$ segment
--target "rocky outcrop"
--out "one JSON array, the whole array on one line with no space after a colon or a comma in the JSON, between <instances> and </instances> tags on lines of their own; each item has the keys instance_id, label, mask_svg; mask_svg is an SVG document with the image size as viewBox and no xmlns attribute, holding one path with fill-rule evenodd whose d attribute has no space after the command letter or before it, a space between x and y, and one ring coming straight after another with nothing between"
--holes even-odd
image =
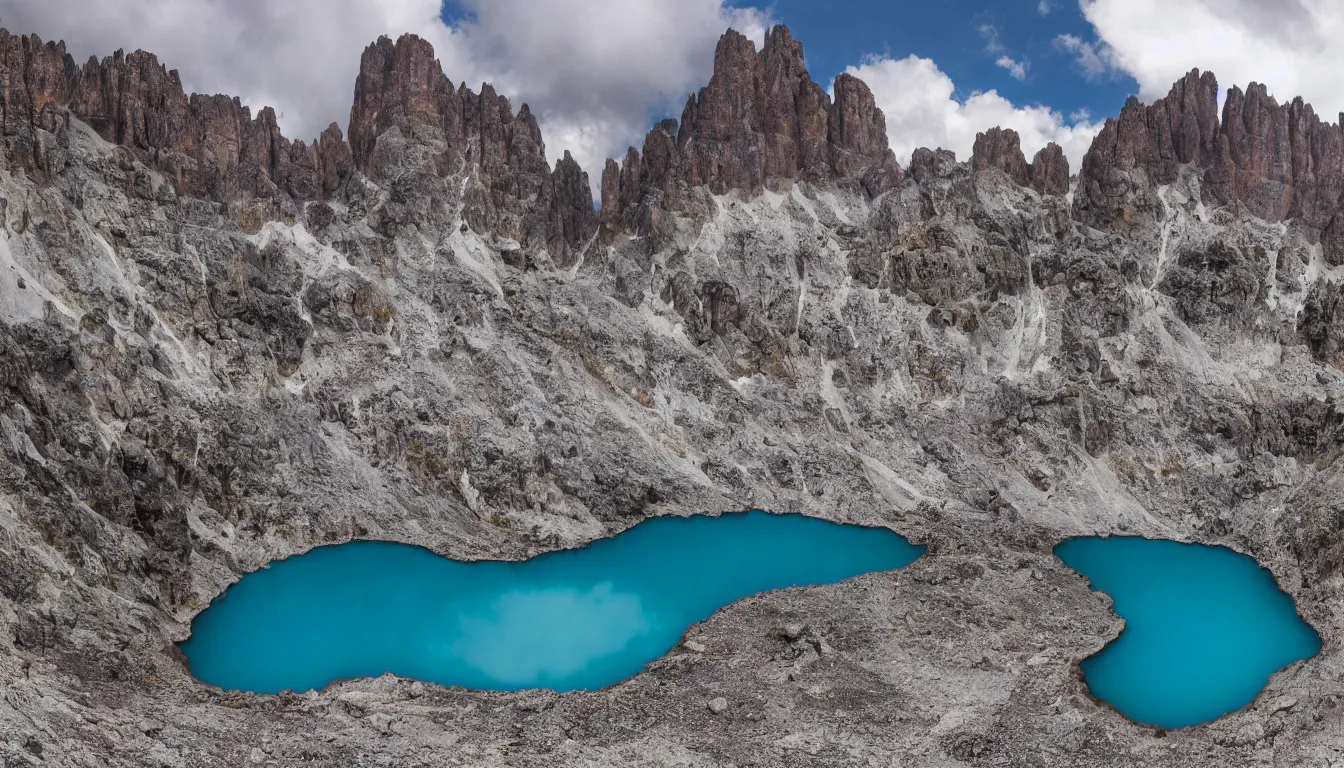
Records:
<instances>
[{"instance_id":1,"label":"rocky outcrop","mask_svg":"<svg viewBox=\"0 0 1344 768\"><path fill-rule=\"evenodd\" d=\"M1065 195L1069 190L1071 178L1069 164L1061 146L1051 142L1036 153L1031 164L1031 175L1030 186L1041 194L1056 195Z\"/></svg>"},{"instance_id":2,"label":"rocky outcrop","mask_svg":"<svg viewBox=\"0 0 1344 768\"><path fill-rule=\"evenodd\" d=\"M1173 299L1172 306L1186 324L1194 326L1207 323L1220 323L1239 328L1249 327L1255 321L1257 302L1261 301L1264 265L1267 255L1262 248L1257 252L1248 252L1232 244L1216 241L1206 247L1183 250L1167 270L1156 288Z\"/></svg>"},{"instance_id":3,"label":"rocky outcrop","mask_svg":"<svg viewBox=\"0 0 1344 768\"><path fill-rule=\"evenodd\" d=\"M628 211L648 194L658 193L662 205L675 205L681 190L703 186L716 195L736 189L751 194L771 183L803 180L818 183L835 181L857 186L873 197L898 184L903 175L887 143L885 118L866 83L842 73L834 82L834 100L811 78L804 64L802 47L782 25L770 29L761 50L736 30L729 30L717 43L713 77L699 93L688 98L679 123L664 120L647 134L642 156L630 152L620 167L611 162L604 172L602 220L610 226L628 217Z\"/></svg>"},{"instance_id":4,"label":"rocky outcrop","mask_svg":"<svg viewBox=\"0 0 1344 768\"><path fill-rule=\"evenodd\" d=\"M1298 326L1300 334L1318 360L1344 370L1344 285L1326 280L1321 280L1312 287L1304 303Z\"/></svg>"},{"instance_id":5,"label":"rocky outcrop","mask_svg":"<svg viewBox=\"0 0 1344 768\"><path fill-rule=\"evenodd\" d=\"M911 177L922 186L927 184L930 180L949 177L958 166L955 155L952 151L940 148L936 150L921 147L913 151L909 168Z\"/></svg>"},{"instance_id":6,"label":"rocky outcrop","mask_svg":"<svg viewBox=\"0 0 1344 768\"><path fill-rule=\"evenodd\" d=\"M5 140L7 159L27 168L36 168L40 162L37 130L48 105L60 105L69 101L71 84L77 79L77 73L72 71L72 62L61 43L44 43L35 35L17 36L0 29L0 128Z\"/></svg>"},{"instance_id":7,"label":"rocky outcrop","mask_svg":"<svg viewBox=\"0 0 1344 768\"><path fill-rule=\"evenodd\" d=\"M863 187L869 196L876 196L898 184L903 175L893 152L888 145L885 116L877 106L872 92L863 81L844 72L834 82L835 101L829 112L829 137L833 170L836 178L861 178Z\"/></svg>"},{"instance_id":8,"label":"rocky outcrop","mask_svg":"<svg viewBox=\"0 0 1344 768\"><path fill-rule=\"evenodd\" d=\"M364 51L351 112L349 144L334 122L311 145L282 136L273 109L264 107L255 115L234 96L185 94L177 71L165 68L151 52L123 52L76 67L61 43L44 43L34 35L19 36L0 30L0 127L11 159L33 174L45 173L44 148L65 120L61 109L90 125L105 140L125 147L172 179L177 193L247 208L253 200L273 201L260 210L261 218L294 210L295 203L333 197L356 169L377 181L398 177L408 168L438 174L461 170L464 163L478 165L484 191L466 213L473 224L530 243L544 243L557 259L597 229L590 193L580 194L572 183L584 177L571 160L552 171L545 160L540 128L525 105L515 116L507 100L486 84L478 94L445 78L429 43L410 34L394 42L382 37Z\"/></svg>"},{"instance_id":9,"label":"rocky outcrop","mask_svg":"<svg viewBox=\"0 0 1344 768\"><path fill-rule=\"evenodd\" d=\"M1033 188L1040 194L1062 195L1067 193L1070 179L1068 161L1059 145L1052 142L1037 152L1032 162L1028 164L1021 148L1019 135L1015 130L995 127L985 132L977 134L970 164L973 171L981 171L991 168L1001 170L1019 185Z\"/></svg>"},{"instance_id":10,"label":"rocky outcrop","mask_svg":"<svg viewBox=\"0 0 1344 768\"><path fill-rule=\"evenodd\" d=\"M517 240L525 246L542 243L558 263L570 263L574 250L596 232L597 220L586 176L568 153L552 170L547 162L540 127L526 103L515 114L508 99L486 83L478 94L464 83L458 86L445 75L429 42L408 33L395 42L384 36L364 50L350 117L350 143L353 165L370 178L396 178L408 173L434 177L476 168L467 188L464 217L479 232L491 231Z\"/></svg>"},{"instance_id":11,"label":"rocky outcrop","mask_svg":"<svg viewBox=\"0 0 1344 768\"><path fill-rule=\"evenodd\" d=\"M43 43L36 35L16 36L0 29L0 108L3 112L3 134L15 160L31 172L41 174L46 170L40 147L64 121L60 108L92 126L105 140L126 147L173 178L179 194L228 201L284 195L301 200L331 196L349 173L349 160L339 130L334 124L310 145L288 140L278 132L274 111L265 107L255 116L234 97L186 95L177 72L161 65L153 54L137 51L127 55L121 51L101 60L92 58L80 68L65 52L64 43Z\"/></svg>"},{"instance_id":12,"label":"rocky outcrop","mask_svg":"<svg viewBox=\"0 0 1344 768\"><path fill-rule=\"evenodd\" d=\"M1168 95L1150 105L1144 105L1131 96L1117 118L1108 119L1084 157L1074 206L1075 214L1080 220L1097 227L1106 227L1118 220L1130 220L1136 207L1151 207L1155 186L1172 182L1181 164L1192 163L1205 167L1220 156L1217 113L1217 81L1213 74L1194 70L1174 85Z\"/></svg>"},{"instance_id":13,"label":"rocky outcrop","mask_svg":"<svg viewBox=\"0 0 1344 768\"><path fill-rule=\"evenodd\" d=\"M547 231L547 246L549 251L559 258L558 266L567 266L575 260L575 246L582 246L597 230L597 214L594 208L588 174L582 170L569 151L565 151L551 179L551 190Z\"/></svg>"},{"instance_id":14,"label":"rocky outcrop","mask_svg":"<svg viewBox=\"0 0 1344 768\"><path fill-rule=\"evenodd\" d=\"M1023 186L1027 186L1031 178L1031 170L1020 147L1020 138L1015 130L995 127L986 132L978 133L974 142L971 162L973 171L981 171L990 168L996 168L1004 172L1014 181Z\"/></svg>"},{"instance_id":15,"label":"rocky outcrop","mask_svg":"<svg viewBox=\"0 0 1344 768\"><path fill-rule=\"evenodd\" d=\"M1271 221L1297 219L1317 230L1330 226L1340 209L1340 198L1344 190L1344 132L1338 124L1324 123L1300 97L1281 106L1262 84L1251 83L1244 92L1235 86L1228 89L1220 122L1216 109L1218 85L1213 73L1193 71L1175 85L1166 97L1146 106L1131 98L1117 118L1108 120L1084 159L1075 209L1081 220L1103 228L1142 207L1145 196L1151 203L1151 187L1172 182L1180 165L1190 164L1202 173L1205 202L1212 205L1241 205L1248 214ZM1332 245L1329 256L1333 263L1344 259Z\"/></svg>"},{"instance_id":16,"label":"rocky outcrop","mask_svg":"<svg viewBox=\"0 0 1344 768\"><path fill-rule=\"evenodd\" d=\"M1223 112L1222 131L1223 152L1210 169L1210 190L1219 203L1241 202L1251 214L1270 220L1297 218L1314 227L1324 227L1339 209L1339 196L1344 190L1344 136L1339 125L1323 123L1300 97L1280 106L1261 84L1251 83L1244 94L1238 87L1229 88Z\"/></svg>"}]
</instances>

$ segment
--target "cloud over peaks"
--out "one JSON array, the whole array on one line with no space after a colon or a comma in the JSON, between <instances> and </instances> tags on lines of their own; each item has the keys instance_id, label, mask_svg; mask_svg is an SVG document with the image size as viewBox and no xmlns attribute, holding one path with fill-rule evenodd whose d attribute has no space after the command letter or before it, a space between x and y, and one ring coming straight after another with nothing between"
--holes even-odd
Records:
<instances>
[{"instance_id":1,"label":"cloud over peaks","mask_svg":"<svg viewBox=\"0 0 1344 768\"><path fill-rule=\"evenodd\" d=\"M650 114L679 113L687 93L708 81L717 39L730 25L760 43L769 20L760 10L728 8L719 0L466 0L467 19L449 26L441 19L441 0L231 0L222 3L205 0L45 0L7 6L2 23L13 32L36 32L46 39L64 39L76 60L139 48L156 53L167 66L178 69L188 90L236 95L253 108L274 105L286 135L309 140L334 120L345 129L362 49L380 35L417 34L432 43L448 78L476 87L489 80L518 107L527 102L538 115L552 162L568 148L590 175L599 175L603 159L643 140Z\"/></svg>"},{"instance_id":2,"label":"cloud over peaks","mask_svg":"<svg viewBox=\"0 0 1344 768\"><path fill-rule=\"evenodd\" d=\"M888 141L902 166L907 166L914 149L922 147L952 149L962 161L970 157L976 134L996 125L1016 130L1021 136L1022 147L1028 158L1051 141L1060 144L1075 171L1101 124L1076 120L1070 125L1060 113L1043 106L1017 106L993 90L975 93L963 101L954 97L954 82L930 60L911 55L905 58L870 57L847 71L865 81L869 85L886 117Z\"/></svg>"},{"instance_id":3,"label":"cloud over peaks","mask_svg":"<svg viewBox=\"0 0 1344 768\"><path fill-rule=\"evenodd\" d=\"M1222 88L1259 81L1282 101L1300 95L1313 104L1318 113L1332 117L1344 109L1344 91L1338 87L1338 72L1344 68L1344 50L1337 43L1344 35L1344 5L1335 0L1137 0L1080 0L1080 8L1097 35L1096 43L1079 42L1077 53L1084 55L1088 45L1102 57L1099 65L1134 76L1140 85L1140 96L1147 101L1166 95L1172 83L1193 68L1216 72Z\"/></svg>"}]
</instances>

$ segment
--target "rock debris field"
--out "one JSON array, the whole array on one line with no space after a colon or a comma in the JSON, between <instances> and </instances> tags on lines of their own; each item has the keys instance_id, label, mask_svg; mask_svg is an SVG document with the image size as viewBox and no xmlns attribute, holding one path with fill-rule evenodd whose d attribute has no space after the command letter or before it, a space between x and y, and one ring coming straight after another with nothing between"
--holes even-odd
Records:
<instances>
[{"instance_id":1,"label":"rock debris field","mask_svg":"<svg viewBox=\"0 0 1344 768\"><path fill-rule=\"evenodd\" d=\"M141 51L76 64L60 44L0 31L0 766L1081 766L1329 766L1344 763L1344 478L1339 461L1344 430L1344 132L1300 101L1279 105L1260 85L1230 88L1220 112L1214 75L1194 71L1153 105L1130 100L1074 169L1054 145L1027 159L1013 130L982 133L970 158L924 149L896 159L868 86L841 75L830 94L805 71L801 44L776 26L760 49L733 31L721 38L710 83L600 176L600 210L573 158L547 158L535 116L491 88L454 83L420 38L379 39L364 51L349 121L306 143L281 136L269 107L254 115L231 96L185 95L177 73ZM652 516L730 512L750 507L890 529L929 549L908 568L751 596L723 607L639 675L602 690L482 692L387 676L274 695L228 692L193 679L180 649L195 616L245 573L323 545L371 539L419 545L457 560L520 559L614 535ZM1278 672L1249 706L1205 725L1167 732L1134 723L1090 695L1078 666L1122 631L1109 599L1051 553L1061 540L1109 533L1224 545L1265 565L1321 638L1321 653Z\"/></svg>"}]
</instances>

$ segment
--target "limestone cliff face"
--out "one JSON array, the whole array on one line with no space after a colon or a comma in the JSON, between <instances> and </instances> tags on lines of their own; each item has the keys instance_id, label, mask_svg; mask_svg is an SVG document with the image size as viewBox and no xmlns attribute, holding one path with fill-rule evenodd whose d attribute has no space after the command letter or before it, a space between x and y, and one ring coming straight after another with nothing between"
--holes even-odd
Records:
<instances>
[{"instance_id":1,"label":"limestone cliff face","mask_svg":"<svg viewBox=\"0 0 1344 768\"><path fill-rule=\"evenodd\" d=\"M1060 766L1326 765L1338 757L1338 680L1344 654L1344 299L1334 126L1314 123L1306 106L1277 107L1253 87L1216 120L1213 76L1193 73L1154 106L1130 103L1096 140L1070 205L1068 164L1057 146L1026 160L1011 130L985 131L970 158L918 148L904 177L887 150L883 119L866 85L842 75L829 96L807 77L796 40L777 28L760 51L730 32L709 86L602 173L601 235L584 171L569 156L548 164L530 109L450 82L424 41L380 39L364 53L346 140L334 125L308 145L281 137L269 109L253 114L230 97L184 96L176 75L142 52L74 65L58 45L0 33L0 765L421 765L456 759L478 766L866 764ZM460 559L517 559L611 535L651 516L725 511L752 506L894 529L931 549L910 568L829 586L768 592L719 610L662 660L605 691L479 693L386 676L271 697L203 686L174 649L195 616L241 574L321 545L371 538L419 544ZM1050 554L1055 542L1081 534L1150 536L1231 545L1266 564L1325 640L1321 656L1279 672L1256 702L1215 722L1159 738L1091 698L1076 665L1123 628L1106 601Z\"/></svg>"}]
</instances>

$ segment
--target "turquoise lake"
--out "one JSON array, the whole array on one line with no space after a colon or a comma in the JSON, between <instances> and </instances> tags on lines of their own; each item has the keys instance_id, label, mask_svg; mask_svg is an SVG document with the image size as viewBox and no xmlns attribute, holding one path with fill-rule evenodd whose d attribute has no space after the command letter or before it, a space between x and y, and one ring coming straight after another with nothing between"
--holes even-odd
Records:
<instances>
[{"instance_id":1,"label":"turquoise lake","mask_svg":"<svg viewBox=\"0 0 1344 768\"><path fill-rule=\"evenodd\" d=\"M539 687L561 691L601 688L632 676L676 645L688 627L737 599L773 589L838 582L860 574L902 568L925 552L891 530L841 525L809 517L751 512L712 516L654 518L583 548L549 553L521 562L458 562L414 546L382 542L355 542L318 548L246 575L193 620L191 637L181 644L195 678L225 688L265 693L319 689L333 681L392 673L399 676L476 689L510 690Z\"/></svg>"},{"instance_id":2,"label":"turquoise lake","mask_svg":"<svg viewBox=\"0 0 1344 768\"><path fill-rule=\"evenodd\" d=\"M1065 564L1087 577L1093 588L1113 597L1115 611L1127 624L1118 638L1080 664L1091 692L1135 722L1175 729L1210 721L1251 703L1275 671L1318 654L1322 645L1318 634L1299 617L1293 600L1278 587L1270 572L1253 559L1227 548L1130 537L1071 539L1055 547L1055 553Z\"/></svg>"}]
</instances>

